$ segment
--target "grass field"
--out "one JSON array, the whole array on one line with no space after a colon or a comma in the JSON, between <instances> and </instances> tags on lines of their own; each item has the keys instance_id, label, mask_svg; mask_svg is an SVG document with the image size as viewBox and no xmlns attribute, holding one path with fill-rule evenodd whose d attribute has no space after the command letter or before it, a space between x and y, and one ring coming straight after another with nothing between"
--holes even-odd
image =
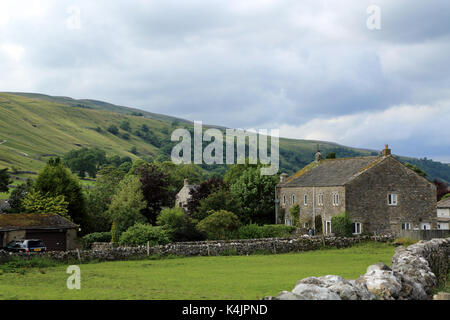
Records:
<instances>
[{"instance_id":1,"label":"grass field","mask_svg":"<svg viewBox=\"0 0 450 320\"><path fill-rule=\"evenodd\" d=\"M291 290L299 279L310 276L320 276L328 274L337 274L349 279L356 278L365 273L367 266L382 261L389 265L395 247L381 243L367 243L344 249L328 249L299 253L269 255L202 257L177 258L169 259L107 262L85 264L81 265L81 290L70 290L66 288L66 265L41 269L29 269L24 274L16 273L4 273L0 275L0 299L196 299L259 299L267 295L275 295L282 290Z\"/></svg>"}]
</instances>

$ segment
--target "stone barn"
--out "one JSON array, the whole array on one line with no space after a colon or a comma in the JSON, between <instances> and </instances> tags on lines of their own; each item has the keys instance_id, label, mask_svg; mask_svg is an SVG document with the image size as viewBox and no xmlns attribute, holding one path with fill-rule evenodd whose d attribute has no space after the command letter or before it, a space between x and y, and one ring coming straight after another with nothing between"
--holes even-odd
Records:
<instances>
[{"instance_id":1,"label":"stone barn","mask_svg":"<svg viewBox=\"0 0 450 320\"><path fill-rule=\"evenodd\" d=\"M198 185L194 184L189 184L189 180L188 179L184 179L184 185L181 190L177 193L175 205L178 207L182 208L188 214L188 210L187 206L188 202L191 197L190 192L194 189L198 187Z\"/></svg>"},{"instance_id":2,"label":"stone barn","mask_svg":"<svg viewBox=\"0 0 450 320\"><path fill-rule=\"evenodd\" d=\"M347 211L353 223L353 234L370 233L396 233L402 230L436 229L436 187L426 179L404 165L391 155L391 151L386 145L380 156L328 159L322 159L320 151L316 153L314 161L290 177L285 174L281 175L280 182L276 187L276 222L283 222L287 225L293 224L289 209L297 203L300 207L300 215L299 219L306 224L300 227L314 227L313 221L316 216L321 216L323 234L332 234L331 220L333 216ZM284 211L284 221L279 221L280 211Z\"/></svg>"},{"instance_id":3,"label":"stone barn","mask_svg":"<svg viewBox=\"0 0 450 320\"><path fill-rule=\"evenodd\" d=\"M76 249L76 242L78 225L56 214L0 214L0 247L4 247L10 242L14 240L31 239L40 239L44 241L48 251L60 251Z\"/></svg>"}]
</instances>

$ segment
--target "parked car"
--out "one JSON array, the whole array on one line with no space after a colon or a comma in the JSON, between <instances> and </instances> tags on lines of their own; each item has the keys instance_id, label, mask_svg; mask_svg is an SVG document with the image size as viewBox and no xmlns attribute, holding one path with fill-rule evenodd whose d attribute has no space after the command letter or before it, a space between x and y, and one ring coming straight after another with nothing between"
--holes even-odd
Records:
<instances>
[{"instance_id":1,"label":"parked car","mask_svg":"<svg viewBox=\"0 0 450 320\"><path fill-rule=\"evenodd\" d=\"M46 251L46 247L44 242L42 240L38 239L28 239L24 240L18 240L12 241L9 243L7 245L4 249L8 251L15 252L39 252Z\"/></svg>"}]
</instances>

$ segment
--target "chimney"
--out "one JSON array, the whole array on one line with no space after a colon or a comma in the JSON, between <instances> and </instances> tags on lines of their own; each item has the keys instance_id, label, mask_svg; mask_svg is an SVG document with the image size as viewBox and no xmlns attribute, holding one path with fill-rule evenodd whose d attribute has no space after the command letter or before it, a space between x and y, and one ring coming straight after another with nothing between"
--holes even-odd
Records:
<instances>
[{"instance_id":1,"label":"chimney","mask_svg":"<svg viewBox=\"0 0 450 320\"><path fill-rule=\"evenodd\" d=\"M282 173L280 176L280 183L283 183L288 178L288 174L286 173Z\"/></svg>"},{"instance_id":2,"label":"chimney","mask_svg":"<svg viewBox=\"0 0 450 320\"><path fill-rule=\"evenodd\" d=\"M390 155L391 155L391 149L388 148L388 144L386 144L384 149L382 151L382 156L385 156L383 157Z\"/></svg>"},{"instance_id":3,"label":"chimney","mask_svg":"<svg viewBox=\"0 0 450 320\"><path fill-rule=\"evenodd\" d=\"M316 164L317 164L321 161L319 160L322 160L322 153L321 155L320 150L318 150L315 155L314 157L315 159Z\"/></svg>"},{"instance_id":4,"label":"chimney","mask_svg":"<svg viewBox=\"0 0 450 320\"><path fill-rule=\"evenodd\" d=\"M188 179L184 179L184 186L190 185L189 184L189 180Z\"/></svg>"}]
</instances>

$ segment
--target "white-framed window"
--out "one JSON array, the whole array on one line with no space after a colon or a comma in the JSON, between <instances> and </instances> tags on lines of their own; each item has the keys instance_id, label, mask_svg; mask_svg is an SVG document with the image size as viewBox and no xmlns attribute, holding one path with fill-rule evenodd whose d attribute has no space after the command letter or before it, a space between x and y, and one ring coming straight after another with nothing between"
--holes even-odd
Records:
<instances>
[{"instance_id":1,"label":"white-framed window","mask_svg":"<svg viewBox=\"0 0 450 320\"><path fill-rule=\"evenodd\" d=\"M426 222L424 222L420 224L420 229L423 230L430 230L431 228L431 224Z\"/></svg>"},{"instance_id":2,"label":"white-framed window","mask_svg":"<svg viewBox=\"0 0 450 320\"><path fill-rule=\"evenodd\" d=\"M357 222L355 222L352 224L353 230L353 234L361 234L362 230L362 226L361 223Z\"/></svg>"},{"instance_id":3,"label":"white-framed window","mask_svg":"<svg viewBox=\"0 0 450 320\"><path fill-rule=\"evenodd\" d=\"M292 194L292 204L296 203L295 202L295 194Z\"/></svg>"},{"instance_id":4,"label":"white-framed window","mask_svg":"<svg viewBox=\"0 0 450 320\"><path fill-rule=\"evenodd\" d=\"M337 192L333 192L332 195L332 202L333 206L338 206L339 204L339 193Z\"/></svg>"},{"instance_id":5,"label":"white-framed window","mask_svg":"<svg viewBox=\"0 0 450 320\"><path fill-rule=\"evenodd\" d=\"M411 224L408 222L403 222L402 225L402 230L411 230Z\"/></svg>"},{"instance_id":6,"label":"white-framed window","mask_svg":"<svg viewBox=\"0 0 450 320\"><path fill-rule=\"evenodd\" d=\"M285 225L288 226L292 226L292 220L288 218L286 218L285 221Z\"/></svg>"},{"instance_id":7,"label":"white-framed window","mask_svg":"<svg viewBox=\"0 0 450 320\"><path fill-rule=\"evenodd\" d=\"M331 229L331 221L325 221L325 234L330 234L332 232Z\"/></svg>"},{"instance_id":8,"label":"white-framed window","mask_svg":"<svg viewBox=\"0 0 450 320\"><path fill-rule=\"evenodd\" d=\"M397 204L397 194L393 193L389 193L391 194L388 194L388 205L392 206L396 206Z\"/></svg>"},{"instance_id":9,"label":"white-framed window","mask_svg":"<svg viewBox=\"0 0 450 320\"><path fill-rule=\"evenodd\" d=\"M286 204L286 196L284 193L282 196L283 200L283 204Z\"/></svg>"},{"instance_id":10,"label":"white-framed window","mask_svg":"<svg viewBox=\"0 0 450 320\"><path fill-rule=\"evenodd\" d=\"M307 203L307 194L304 194L304 204L306 207Z\"/></svg>"},{"instance_id":11,"label":"white-framed window","mask_svg":"<svg viewBox=\"0 0 450 320\"><path fill-rule=\"evenodd\" d=\"M323 206L323 193L319 193L318 196L318 204L319 206Z\"/></svg>"}]
</instances>

